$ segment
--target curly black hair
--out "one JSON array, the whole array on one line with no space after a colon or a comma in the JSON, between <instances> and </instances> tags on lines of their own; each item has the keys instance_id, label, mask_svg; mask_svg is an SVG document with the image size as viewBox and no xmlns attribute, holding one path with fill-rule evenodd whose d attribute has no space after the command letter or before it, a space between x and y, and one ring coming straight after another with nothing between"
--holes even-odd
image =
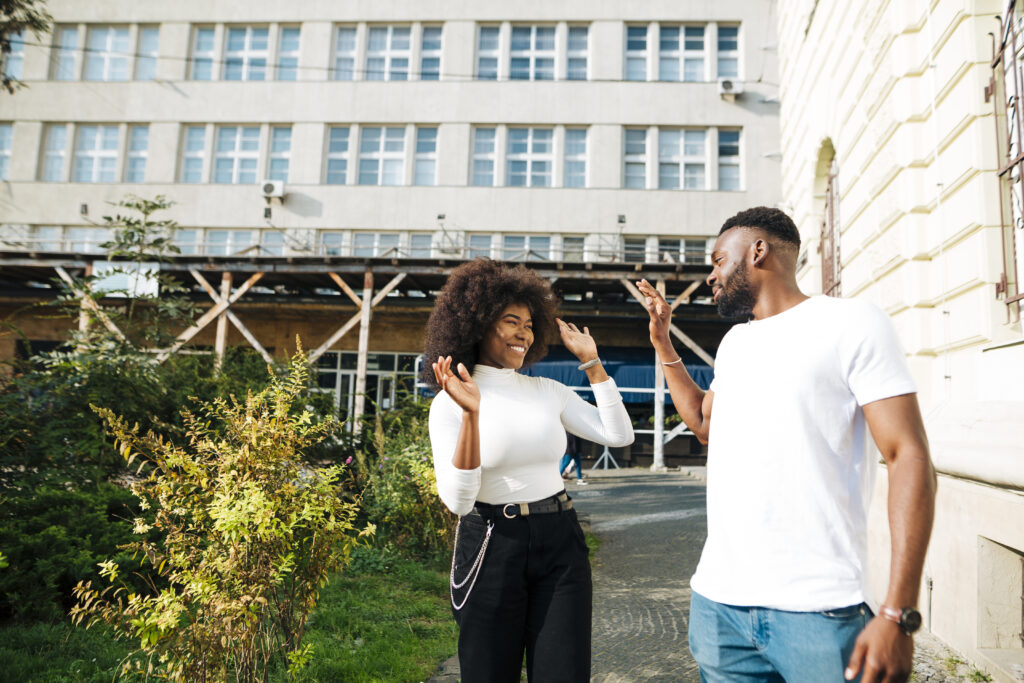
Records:
<instances>
[{"instance_id":1,"label":"curly black hair","mask_svg":"<svg viewBox=\"0 0 1024 683\"><path fill-rule=\"evenodd\" d=\"M719 233L721 234L733 227L746 227L759 229L780 240L795 246L799 248L801 242L799 233L793 221L789 216L779 209L762 206L758 206L742 211L725 221Z\"/></svg>"},{"instance_id":2,"label":"curly black hair","mask_svg":"<svg viewBox=\"0 0 1024 683\"><path fill-rule=\"evenodd\" d=\"M522 265L511 266L481 258L461 265L452 270L436 301L425 328L425 358L421 375L424 382L434 388L438 387L430 364L439 357L453 356L452 369L462 362L470 373L477 362L479 344L489 326L495 322L503 310L511 303L520 303L528 307L533 319L534 342L525 355L524 366L534 363L545 356L556 329L555 317L558 301L548 281Z\"/></svg>"}]
</instances>

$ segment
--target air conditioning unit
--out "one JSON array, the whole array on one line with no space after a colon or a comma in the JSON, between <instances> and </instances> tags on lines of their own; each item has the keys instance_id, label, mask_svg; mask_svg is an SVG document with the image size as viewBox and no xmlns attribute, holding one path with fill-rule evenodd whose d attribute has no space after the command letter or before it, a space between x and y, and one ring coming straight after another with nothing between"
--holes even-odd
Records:
<instances>
[{"instance_id":1,"label":"air conditioning unit","mask_svg":"<svg viewBox=\"0 0 1024 683\"><path fill-rule=\"evenodd\" d=\"M282 198L285 193L284 181L266 179L261 181L260 185L261 189L261 193L263 197L268 199L273 198Z\"/></svg>"},{"instance_id":2,"label":"air conditioning unit","mask_svg":"<svg viewBox=\"0 0 1024 683\"><path fill-rule=\"evenodd\" d=\"M718 94L724 98L732 98L744 92L744 87L743 82L737 79L729 78L719 78L717 82L718 84Z\"/></svg>"}]
</instances>

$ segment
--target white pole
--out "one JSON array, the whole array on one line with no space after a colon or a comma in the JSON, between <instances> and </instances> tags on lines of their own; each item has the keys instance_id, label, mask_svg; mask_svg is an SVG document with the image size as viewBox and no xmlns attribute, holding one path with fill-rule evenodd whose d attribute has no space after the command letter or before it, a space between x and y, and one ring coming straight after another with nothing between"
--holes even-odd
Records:
<instances>
[{"instance_id":1,"label":"white pole","mask_svg":"<svg viewBox=\"0 0 1024 683\"><path fill-rule=\"evenodd\" d=\"M661 472L667 471L664 462L664 414L665 400L664 396L665 378L660 359L654 354L654 373L655 377L654 398L654 423L653 446L653 460L650 471ZM664 296L665 292L665 280L656 280L656 289Z\"/></svg>"}]
</instances>

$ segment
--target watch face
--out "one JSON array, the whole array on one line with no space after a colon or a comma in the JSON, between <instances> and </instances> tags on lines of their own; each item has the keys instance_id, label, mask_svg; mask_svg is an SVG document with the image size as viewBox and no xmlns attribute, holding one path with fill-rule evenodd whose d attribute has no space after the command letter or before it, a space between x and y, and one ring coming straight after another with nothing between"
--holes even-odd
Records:
<instances>
[{"instance_id":1,"label":"watch face","mask_svg":"<svg viewBox=\"0 0 1024 683\"><path fill-rule=\"evenodd\" d=\"M907 608L902 611L901 621L900 625L905 632L909 634L916 632L920 628L922 620L921 614L918 610L911 608Z\"/></svg>"}]
</instances>

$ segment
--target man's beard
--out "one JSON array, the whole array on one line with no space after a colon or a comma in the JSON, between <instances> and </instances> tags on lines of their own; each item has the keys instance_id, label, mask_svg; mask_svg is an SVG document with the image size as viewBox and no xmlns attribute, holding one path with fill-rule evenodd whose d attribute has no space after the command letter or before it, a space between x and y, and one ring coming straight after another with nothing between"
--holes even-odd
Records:
<instances>
[{"instance_id":1,"label":"man's beard","mask_svg":"<svg viewBox=\"0 0 1024 683\"><path fill-rule=\"evenodd\" d=\"M717 301L717 309L720 316L730 319L749 319L756 303L756 298L749 281L746 263L741 262L729 279L728 284L723 286Z\"/></svg>"}]
</instances>

